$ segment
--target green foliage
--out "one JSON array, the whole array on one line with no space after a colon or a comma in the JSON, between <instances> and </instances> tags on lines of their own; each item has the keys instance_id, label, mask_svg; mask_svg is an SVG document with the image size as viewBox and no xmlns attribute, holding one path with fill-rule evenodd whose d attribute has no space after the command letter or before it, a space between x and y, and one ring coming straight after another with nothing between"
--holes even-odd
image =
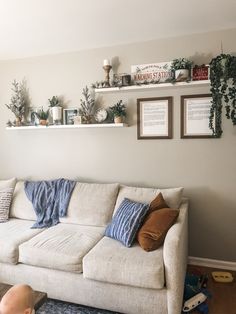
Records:
<instances>
[{"instance_id":1,"label":"green foliage","mask_svg":"<svg viewBox=\"0 0 236 314\"><path fill-rule=\"evenodd\" d=\"M51 107L60 107L61 105L61 103L58 97L59 96L54 96L50 99L48 99L50 105L48 106Z\"/></svg>"},{"instance_id":2,"label":"green foliage","mask_svg":"<svg viewBox=\"0 0 236 314\"><path fill-rule=\"evenodd\" d=\"M183 69L187 69L190 70L193 63L193 62L185 58L178 58L180 59L175 59L172 61L171 68L172 71Z\"/></svg>"},{"instance_id":3,"label":"green foliage","mask_svg":"<svg viewBox=\"0 0 236 314\"><path fill-rule=\"evenodd\" d=\"M118 117L122 116L125 117L126 115L126 108L121 99L120 101L119 101L114 105L110 107L109 108L111 113L113 117Z\"/></svg>"},{"instance_id":4,"label":"green foliage","mask_svg":"<svg viewBox=\"0 0 236 314\"><path fill-rule=\"evenodd\" d=\"M49 116L49 110L47 110L45 111L42 106L42 109L38 110L40 111L34 112L32 113L32 117L36 117L35 116L40 120L47 120Z\"/></svg>"},{"instance_id":5,"label":"green foliage","mask_svg":"<svg viewBox=\"0 0 236 314\"><path fill-rule=\"evenodd\" d=\"M79 110L79 114L85 117L90 116L93 114L94 107L95 103L95 101L92 97L87 86L83 89L82 95L84 96L84 100L82 99L80 99L80 103L81 107Z\"/></svg>"},{"instance_id":6,"label":"green foliage","mask_svg":"<svg viewBox=\"0 0 236 314\"><path fill-rule=\"evenodd\" d=\"M220 137L223 132L221 124L222 122L222 113L223 107L225 107L226 115L227 119L231 119L234 125L236 125L236 57L228 54L220 54L220 55L212 59L210 63L210 79L211 83L212 103L210 110L209 125L213 132L216 137Z\"/></svg>"},{"instance_id":7,"label":"green foliage","mask_svg":"<svg viewBox=\"0 0 236 314\"><path fill-rule=\"evenodd\" d=\"M13 88L12 86L13 95L12 96L9 104L6 104L6 107L12 111L16 118L22 119L25 113L27 104L27 96L26 81L24 80L20 81L22 82L17 82L15 79L12 84Z\"/></svg>"}]
</instances>

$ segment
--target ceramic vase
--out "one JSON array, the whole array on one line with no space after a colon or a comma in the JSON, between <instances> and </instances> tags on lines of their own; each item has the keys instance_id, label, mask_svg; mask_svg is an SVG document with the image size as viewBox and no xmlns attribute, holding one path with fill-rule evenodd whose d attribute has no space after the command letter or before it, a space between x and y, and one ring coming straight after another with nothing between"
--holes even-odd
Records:
<instances>
[{"instance_id":1,"label":"ceramic vase","mask_svg":"<svg viewBox=\"0 0 236 314\"><path fill-rule=\"evenodd\" d=\"M62 118L62 107L58 106L54 106L56 107L53 107L50 109L53 121L53 124L61 124Z\"/></svg>"},{"instance_id":2,"label":"ceramic vase","mask_svg":"<svg viewBox=\"0 0 236 314\"><path fill-rule=\"evenodd\" d=\"M181 82L179 81L184 81L188 80L189 76L189 70L187 69L178 69L180 70L175 70L175 77L176 81Z\"/></svg>"}]
</instances>

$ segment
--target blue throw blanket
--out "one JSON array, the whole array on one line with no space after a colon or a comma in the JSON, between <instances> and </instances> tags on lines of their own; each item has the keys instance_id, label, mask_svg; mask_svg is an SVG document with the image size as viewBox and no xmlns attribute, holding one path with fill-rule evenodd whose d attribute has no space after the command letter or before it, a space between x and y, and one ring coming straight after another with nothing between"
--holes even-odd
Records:
<instances>
[{"instance_id":1,"label":"blue throw blanket","mask_svg":"<svg viewBox=\"0 0 236 314\"><path fill-rule=\"evenodd\" d=\"M35 181L37 182L29 181L25 181L25 192L28 198L32 202L34 210L37 216L37 221L31 228L40 228L49 227L55 225L59 223L59 217L62 217L66 215L68 206L72 192L77 182L63 179L57 179L59 180L43 181Z\"/></svg>"}]
</instances>

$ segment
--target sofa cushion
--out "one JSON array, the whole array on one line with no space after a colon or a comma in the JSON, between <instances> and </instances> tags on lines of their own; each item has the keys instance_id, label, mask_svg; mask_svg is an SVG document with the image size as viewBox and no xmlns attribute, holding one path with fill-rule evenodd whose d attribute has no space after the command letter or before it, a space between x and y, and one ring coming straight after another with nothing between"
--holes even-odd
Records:
<instances>
[{"instance_id":1,"label":"sofa cushion","mask_svg":"<svg viewBox=\"0 0 236 314\"><path fill-rule=\"evenodd\" d=\"M182 187L178 188L162 189L146 188L123 186L120 186L120 188L115 207L114 214L118 208L125 197L126 198L127 198L137 202L145 203L149 203L161 192L167 205L172 208L179 208L181 201L183 192L183 188Z\"/></svg>"},{"instance_id":2,"label":"sofa cushion","mask_svg":"<svg viewBox=\"0 0 236 314\"><path fill-rule=\"evenodd\" d=\"M83 258L83 274L85 278L116 284L127 285L144 288L159 289L163 288L164 284L164 277L163 254L162 248L152 252L145 252L137 243L130 248L124 247L121 243L110 238L105 237Z\"/></svg>"},{"instance_id":3,"label":"sofa cushion","mask_svg":"<svg viewBox=\"0 0 236 314\"><path fill-rule=\"evenodd\" d=\"M18 248L20 244L30 239L34 236L43 231L42 230L36 229L29 229L32 225L32 221L23 220L19 219L11 219L5 223L0 224L0 262L15 264L18 262L19 250Z\"/></svg>"},{"instance_id":4,"label":"sofa cushion","mask_svg":"<svg viewBox=\"0 0 236 314\"><path fill-rule=\"evenodd\" d=\"M10 210L10 217L23 219L26 220L30 220L35 221L36 219L36 215L33 208L32 204L27 197L25 192L24 189L24 181L18 181L16 184L13 196L13 198Z\"/></svg>"},{"instance_id":5,"label":"sofa cushion","mask_svg":"<svg viewBox=\"0 0 236 314\"><path fill-rule=\"evenodd\" d=\"M111 238L115 239L119 241L126 246L129 247L131 246L134 240L139 227L144 219L150 205L141 203L135 202L125 198L120 205L110 224L106 227L105 235Z\"/></svg>"},{"instance_id":6,"label":"sofa cushion","mask_svg":"<svg viewBox=\"0 0 236 314\"><path fill-rule=\"evenodd\" d=\"M74 223L82 225L101 226L106 226L111 219L113 213L118 191L119 185L117 184L102 184L82 183L78 182L75 187L71 197L67 212L67 216L59 219L62 223Z\"/></svg>"},{"instance_id":7,"label":"sofa cushion","mask_svg":"<svg viewBox=\"0 0 236 314\"><path fill-rule=\"evenodd\" d=\"M104 227L83 226L70 224L59 224L44 231L37 236L19 246L19 261L22 263L37 266L72 272L82 272L82 259L87 252L101 239L104 233Z\"/></svg>"}]
</instances>

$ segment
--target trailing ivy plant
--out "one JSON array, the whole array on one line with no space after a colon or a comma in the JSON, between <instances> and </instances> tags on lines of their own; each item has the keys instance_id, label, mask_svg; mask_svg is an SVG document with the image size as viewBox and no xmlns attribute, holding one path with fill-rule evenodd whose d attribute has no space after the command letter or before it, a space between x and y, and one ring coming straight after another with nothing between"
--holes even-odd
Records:
<instances>
[{"instance_id":1,"label":"trailing ivy plant","mask_svg":"<svg viewBox=\"0 0 236 314\"><path fill-rule=\"evenodd\" d=\"M221 54L210 61L210 79L211 83L212 103L210 110L209 126L213 132L213 136L220 137L223 132L222 127L222 113L223 107L225 107L226 115L227 119L231 119L233 124L236 125L236 57L228 54Z\"/></svg>"}]
</instances>

